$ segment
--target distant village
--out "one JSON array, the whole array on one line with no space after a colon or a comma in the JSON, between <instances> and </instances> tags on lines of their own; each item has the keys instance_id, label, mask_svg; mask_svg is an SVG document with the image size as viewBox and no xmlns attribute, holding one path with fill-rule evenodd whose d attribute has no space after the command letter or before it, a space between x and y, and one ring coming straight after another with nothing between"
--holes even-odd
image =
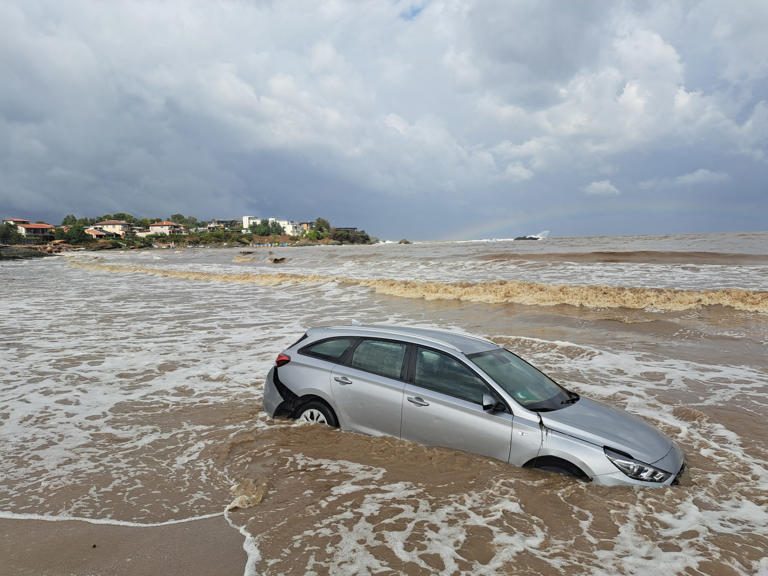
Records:
<instances>
[{"instance_id":1,"label":"distant village","mask_svg":"<svg viewBox=\"0 0 768 576\"><path fill-rule=\"evenodd\" d=\"M43 244L74 245L98 243L102 247L144 247L172 245L204 245L233 243L242 245L327 243L342 244L372 243L371 239L365 232L354 227L333 227L327 219L319 218L313 221L300 222L269 217L243 216L239 219L199 221L195 218L176 214L167 219L138 219L129 214L120 213L99 218L79 218L73 215L67 215L59 226L44 222L12 217L4 218L0 227L0 244L14 244L37 245Z\"/></svg>"}]
</instances>

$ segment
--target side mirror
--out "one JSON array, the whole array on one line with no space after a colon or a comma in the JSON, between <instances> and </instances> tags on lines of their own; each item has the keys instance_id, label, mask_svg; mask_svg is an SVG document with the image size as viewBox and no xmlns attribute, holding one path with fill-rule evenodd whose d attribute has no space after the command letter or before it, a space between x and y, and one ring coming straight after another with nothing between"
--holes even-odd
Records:
<instances>
[{"instance_id":1,"label":"side mirror","mask_svg":"<svg viewBox=\"0 0 768 576\"><path fill-rule=\"evenodd\" d=\"M484 411L493 413L494 412L499 412L504 410L503 404L490 394L484 393L482 397L482 406Z\"/></svg>"}]
</instances>

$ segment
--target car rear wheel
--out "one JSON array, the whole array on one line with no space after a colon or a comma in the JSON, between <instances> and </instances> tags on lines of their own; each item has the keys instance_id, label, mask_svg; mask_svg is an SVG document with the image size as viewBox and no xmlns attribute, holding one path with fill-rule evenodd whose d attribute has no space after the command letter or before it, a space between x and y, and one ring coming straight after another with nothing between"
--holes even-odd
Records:
<instances>
[{"instance_id":1,"label":"car rear wheel","mask_svg":"<svg viewBox=\"0 0 768 576\"><path fill-rule=\"evenodd\" d=\"M333 427L338 427L338 422L334 413L325 403L317 400L312 400L299 408L297 416L297 421L315 424L324 424Z\"/></svg>"}]
</instances>

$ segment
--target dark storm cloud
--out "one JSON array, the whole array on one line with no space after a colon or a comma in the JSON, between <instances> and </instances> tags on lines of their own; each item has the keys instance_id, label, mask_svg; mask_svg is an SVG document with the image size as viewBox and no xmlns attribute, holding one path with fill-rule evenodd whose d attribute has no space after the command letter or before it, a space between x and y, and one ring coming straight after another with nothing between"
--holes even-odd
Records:
<instances>
[{"instance_id":1,"label":"dark storm cloud","mask_svg":"<svg viewBox=\"0 0 768 576\"><path fill-rule=\"evenodd\" d=\"M768 159L768 9L764 2L741 2L733 6L708 1L655 4L488 1L267 3L111 2L33 0L0 2L0 206L0 215L58 219L68 212L92 215L115 211L161 216L181 212L204 218L249 214L299 219L323 216L341 225L360 225L378 236L428 238L503 236L549 229L558 234L764 228L766 163Z\"/></svg>"}]
</instances>

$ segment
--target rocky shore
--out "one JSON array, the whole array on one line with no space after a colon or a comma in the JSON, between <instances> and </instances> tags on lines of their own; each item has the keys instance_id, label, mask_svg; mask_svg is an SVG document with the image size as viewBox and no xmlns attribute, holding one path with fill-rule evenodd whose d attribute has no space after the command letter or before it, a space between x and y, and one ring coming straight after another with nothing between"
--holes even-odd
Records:
<instances>
[{"instance_id":1,"label":"rocky shore","mask_svg":"<svg viewBox=\"0 0 768 576\"><path fill-rule=\"evenodd\" d=\"M293 247L326 246L338 246L344 243L332 239L312 240L302 239L297 241L286 236L265 238L263 244L256 240L248 244L242 244L234 242L223 242L199 244L192 244L172 242L165 243L157 241L151 246L144 246L126 245L114 240L103 240L82 244L72 245L63 240L55 240L47 244L37 245L10 245L0 244L0 261L27 259L49 256L73 250L86 250L90 251L124 249L165 249L172 248L176 249L193 248L230 248L238 246L252 248ZM279 258L276 263L283 262Z\"/></svg>"},{"instance_id":2,"label":"rocky shore","mask_svg":"<svg viewBox=\"0 0 768 576\"><path fill-rule=\"evenodd\" d=\"M41 249L43 247L31 246L16 246L0 245L0 261L9 260L17 260L44 257L50 255L52 254Z\"/></svg>"}]
</instances>

